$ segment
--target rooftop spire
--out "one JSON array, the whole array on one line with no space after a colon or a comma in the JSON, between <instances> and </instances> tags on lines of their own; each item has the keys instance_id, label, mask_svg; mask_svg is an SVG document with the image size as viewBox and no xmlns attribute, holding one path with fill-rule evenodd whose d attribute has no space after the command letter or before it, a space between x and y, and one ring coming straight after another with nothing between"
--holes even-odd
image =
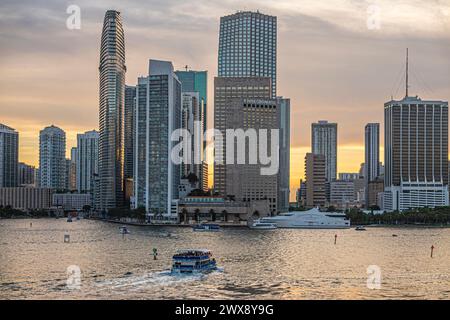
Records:
<instances>
[{"instance_id":1,"label":"rooftop spire","mask_svg":"<svg viewBox=\"0 0 450 320\"><path fill-rule=\"evenodd\" d=\"M409 78L408 80L409 74L409 50L407 47L406 52L406 83L406 97L410 96L409 95Z\"/></svg>"}]
</instances>

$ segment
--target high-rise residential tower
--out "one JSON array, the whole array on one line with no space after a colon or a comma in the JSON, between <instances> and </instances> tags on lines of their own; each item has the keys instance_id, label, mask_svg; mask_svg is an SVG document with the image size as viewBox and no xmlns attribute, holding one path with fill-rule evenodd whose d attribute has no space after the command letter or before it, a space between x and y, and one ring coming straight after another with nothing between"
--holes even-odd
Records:
<instances>
[{"instance_id":1,"label":"high-rise residential tower","mask_svg":"<svg viewBox=\"0 0 450 320\"><path fill-rule=\"evenodd\" d=\"M364 172L365 186L365 206L368 208L374 204L369 202L369 183L379 177L380 173L379 150L379 123L368 123L365 127L365 163L364 167L365 173Z\"/></svg>"},{"instance_id":2,"label":"high-rise residential tower","mask_svg":"<svg viewBox=\"0 0 450 320\"><path fill-rule=\"evenodd\" d=\"M276 78L277 66L277 17L256 12L242 11L227 16L221 17L220 22L219 47L218 56L218 77L269 77L271 80L271 97L275 98L277 90L277 82Z\"/></svg>"},{"instance_id":3,"label":"high-rise residential tower","mask_svg":"<svg viewBox=\"0 0 450 320\"><path fill-rule=\"evenodd\" d=\"M0 188L5 187L18 187L18 148L19 134L14 129L0 123Z\"/></svg>"},{"instance_id":4,"label":"high-rise residential tower","mask_svg":"<svg viewBox=\"0 0 450 320\"><path fill-rule=\"evenodd\" d=\"M178 216L176 208L176 203L180 181L180 165L172 161L171 153L173 147L179 142L171 140L171 136L174 131L180 128L181 122L181 84L174 72L172 63L167 61L149 60L149 76L139 78L136 91L135 136L134 189L135 207L144 207L150 219L162 219L176 221Z\"/></svg>"},{"instance_id":5,"label":"high-rise residential tower","mask_svg":"<svg viewBox=\"0 0 450 320\"><path fill-rule=\"evenodd\" d=\"M326 166L326 181L330 182L336 179L337 173L337 123L330 123L327 121L320 121L317 123L313 123L312 126L312 142L311 142L313 154L321 154L325 156Z\"/></svg>"},{"instance_id":6,"label":"high-rise residential tower","mask_svg":"<svg viewBox=\"0 0 450 320\"><path fill-rule=\"evenodd\" d=\"M124 118L124 179L133 178L134 145L134 138L135 134L134 125L135 100L136 94L136 86L128 86L128 84L125 88Z\"/></svg>"},{"instance_id":7,"label":"high-rise residential tower","mask_svg":"<svg viewBox=\"0 0 450 320\"><path fill-rule=\"evenodd\" d=\"M279 146L279 161L278 184L278 203L277 207L279 212L287 212L289 209L290 185L290 99L279 98L277 98L278 103L279 123L278 127L280 131L279 134L280 139Z\"/></svg>"},{"instance_id":8,"label":"high-rise residential tower","mask_svg":"<svg viewBox=\"0 0 450 320\"><path fill-rule=\"evenodd\" d=\"M125 45L124 34L121 15L118 11L108 10L105 15L101 40L100 62L99 69L100 77L99 130L99 205L101 210L106 210L122 205L123 199L123 162L124 134L123 130L124 114L125 76L126 71L125 60Z\"/></svg>"},{"instance_id":9,"label":"high-rise residential tower","mask_svg":"<svg viewBox=\"0 0 450 320\"><path fill-rule=\"evenodd\" d=\"M39 141L40 145L39 152L39 183L40 187L51 188L61 190L65 190L67 186L66 181L66 173L67 165L65 156L66 152L66 135L63 130L53 125L49 126L40 131Z\"/></svg>"},{"instance_id":10,"label":"high-rise residential tower","mask_svg":"<svg viewBox=\"0 0 450 320\"><path fill-rule=\"evenodd\" d=\"M94 179L98 172L98 155L99 133L94 130L83 133L77 135L77 141L76 180L77 190L80 192L88 192L93 193L95 184L94 183Z\"/></svg>"}]
</instances>

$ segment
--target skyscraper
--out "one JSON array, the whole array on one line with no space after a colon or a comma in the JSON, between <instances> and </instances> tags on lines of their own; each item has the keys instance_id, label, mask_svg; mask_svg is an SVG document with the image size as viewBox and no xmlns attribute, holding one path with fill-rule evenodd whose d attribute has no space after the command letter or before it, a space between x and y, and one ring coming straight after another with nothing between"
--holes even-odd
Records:
<instances>
[{"instance_id":1,"label":"skyscraper","mask_svg":"<svg viewBox=\"0 0 450 320\"><path fill-rule=\"evenodd\" d=\"M279 121L278 129L280 130L279 135L280 139L279 146L279 161L278 184L278 203L277 207L279 212L287 212L289 209L290 185L290 99L277 98L278 103Z\"/></svg>"},{"instance_id":2,"label":"skyscraper","mask_svg":"<svg viewBox=\"0 0 450 320\"><path fill-rule=\"evenodd\" d=\"M208 104L207 93L207 71L199 71L188 70L184 71L174 71L181 83L182 87L182 92L198 92L199 96L199 104L202 105L203 123L203 131L207 130L207 108Z\"/></svg>"},{"instance_id":3,"label":"skyscraper","mask_svg":"<svg viewBox=\"0 0 450 320\"><path fill-rule=\"evenodd\" d=\"M384 104L385 134L385 180L384 209L389 211L420 207L448 206L449 202L448 195L448 102L442 101L421 100L420 98L407 96L400 101L392 100Z\"/></svg>"},{"instance_id":4,"label":"skyscraper","mask_svg":"<svg viewBox=\"0 0 450 320\"><path fill-rule=\"evenodd\" d=\"M80 192L88 192L93 193L94 185L94 179L98 172L98 154L99 134L96 130L92 130L84 133L85 134L77 134L77 141L76 180L77 190Z\"/></svg>"},{"instance_id":5,"label":"skyscraper","mask_svg":"<svg viewBox=\"0 0 450 320\"><path fill-rule=\"evenodd\" d=\"M191 138L191 144L188 158L188 163L183 163L181 167L181 177L187 177L191 174L195 174L198 180L196 184L196 188L206 191L208 181L204 181L204 178L207 177L208 173L203 171L208 169L205 163L204 151L202 142L203 132L203 110L198 92L182 92L181 128L189 131Z\"/></svg>"},{"instance_id":6,"label":"skyscraper","mask_svg":"<svg viewBox=\"0 0 450 320\"><path fill-rule=\"evenodd\" d=\"M408 48L406 54L406 95L401 101L392 100L384 104L385 136L385 149L384 206L385 211L403 210L411 208L425 207L449 206L448 182L449 178L448 165L448 102L444 101L421 100L418 96L413 97L409 96L409 84L408 80L409 68Z\"/></svg>"},{"instance_id":7,"label":"skyscraper","mask_svg":"<svg viewBox=\"0 0 450 320\"><path fill-rule=\"evenodd\" d=\"M379 123L368 123L365 127L365 164L364 168L365 172L364 174L365 184L365 203L366 209L370 207L371 203L369 203L369 183L377 178L380 174L379 151Z\"/></svg>"},{"instance_id":8,"label":"skyscraper","mask_svg":"<svg viewBox=\"0 0 450 320\"><path fill-rule=\"evenodd\" d=\"M277 17L254 12L243 11L220 18L219 48L218 55L218 77L270 77L271 81L271 97L276 97L276 89L277 83L276 79L277 57Z\"/></svg>"},{"instance_id":9,"label":"skyscraper","mask_svg":"<svg viewBox=\"0 0 450 320\"><path fill-rule=\"evenodd\" d=\"M67 163L68 166L67 171L67 178L66 176L67 182L67 189L71 191L76 190L77 190L76 178L77 164L77 148L72 146L71 151L71 156L68 162Z\"/></svg>"},{"instance_id":10,"label":"skyscraper","mask_svg":"<svg viewBox=\"0 0 450 320\"><path fill-rule=\"evenodd\" d=\"M336 179L337 171L337 123L328 123L328 121L320 121L317 123L312 123L312 154L321 154L325 156L326 166L326 181L330 182Z\"/></svg>"},{"instance_id":11,"label":"skyscraper","mask_svg":"<svg viewBox=\"0 0 450 320\"><path fill-rule=\"evenodd\" d=\"M40 131L39 142L40 142L39 155L39 183L40 187L51 188L61 190L65 190L67 186L66 183L66 160L65 156L66 152L66 135L63 130L53 125L49 126Z\"/></svg>"},{"instance_id":12,"label":"skyscraper","mask_svg":"<svg viewBox=\"0 0 450 320\"><path fill-rule=\"evenodd\" d=\"M181 84L174 72L172 63L166 61L150 60L149 67L149 76L139 78L136 93L136 107L135 128L136 132L135 145L135 166L134 185L135 207L145 207L149 217L176 221L178 214L172 207L176 204L174 200L178 199L178 190L180 182L180 166L171 160L171 150L178 142L170 140L173 131L180 128L181 120Z\"/></svg>"},{"instance_id":13,"label":"skyscraper","mask_svg":"<svg viewBox=\"0 0 450 320\"><path fill-rule=\"evenodd\" d=\"M124 114L125 76L126 69L125 62L125 42L121 16L118 11L108 10L105 15L101 40L100 63L99 67L100 81L99 122L99 193L100 199L99 203L100 209L105 210L122 205L123 195L123 162L124 134L123 130Z\"/></svg>"},{"instance_id":14,"label":"skyscraper","mask_svg":"<svg viewBox=\"0 0 450 320\"><path fill-rule=\"evenodd\" d=\"M134 125L135 100L136 94L136 87L127 85L125 88L124 118L124 179L133 178L134 145L134 138L135 134Z\"/></svg>"},{"instance_id":15,"label":"skyscraper","mask_svg":"<svg viewBox=\"0 0 450 320\"><path fill-rule=\"evenodd\" d=\"M270 99L271 95L270 78L247 77L240 77L236 78L230 77L216 77L214 83L215 94L214 95L214 128L219 130L224 137L227 129L236 128L237 126L231 126L227 119L228 117L232 116L230 106L233 104L240 103L242 109L242 102L238 99ZM225 164L226 160L226 142L219 146L216 142L215 147L215 156L218 161L214 164L214 190L220 195L224 197L230 195L227 190L232 183L227 174L228 166Z\"/></svg>"},{"instance_id":16,"label":"skyscraper","mask_svg":"<svg viewBox=\"0 0 450 320\"><path fill-rule=\"evenodd\" d=\"M0 188L5 187L18 187L18 148L19 134L14 129L0 123Z\"/></svg>"}]
</instances>

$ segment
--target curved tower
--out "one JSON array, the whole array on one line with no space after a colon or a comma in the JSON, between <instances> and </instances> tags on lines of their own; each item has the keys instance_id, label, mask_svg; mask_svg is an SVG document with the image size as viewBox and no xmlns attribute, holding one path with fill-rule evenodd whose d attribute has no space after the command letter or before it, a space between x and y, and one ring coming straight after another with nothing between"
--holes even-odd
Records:
<instances>
[{"instance_id":1,"label":"curved tower","mask_svg":"<svg viewBox=\"0 0 450 320\"><path fill-rule=\"evenodd\" d=\"M125 74L126 70L125 61L125 47L123 27L120 12L113 10L108 10L105 15L101 40L100 59L99 71L100 77L99 105L99 207L103 210L107 210L121 205L123 198L123 146L124 134L123 130L124 112Z\"/></svg>"}]
</instances>

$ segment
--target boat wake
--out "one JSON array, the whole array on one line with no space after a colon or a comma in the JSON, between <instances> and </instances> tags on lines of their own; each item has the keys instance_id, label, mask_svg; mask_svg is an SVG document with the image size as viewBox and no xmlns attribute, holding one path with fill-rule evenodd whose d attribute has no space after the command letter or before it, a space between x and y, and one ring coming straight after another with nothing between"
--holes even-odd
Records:
<instances>
[{"instance_id":1,"label":"boat wake","mask_svg":"<svg viewBox=\"0 0 450 320\"><path fill-rule=\"evenodd\" d=\"M115 289L116 290L124 289L131 290L137 290L150 287L160 287L174 285L179 283L204 280L210 274L216 272L223 272L223 268L218 268L218 269L208 274L181 274L173 273L169 270L167 270L140 275L127 274L122 277L98 282L97 285L100 289L107 290Z\"/></svg>"}]
</instances>

